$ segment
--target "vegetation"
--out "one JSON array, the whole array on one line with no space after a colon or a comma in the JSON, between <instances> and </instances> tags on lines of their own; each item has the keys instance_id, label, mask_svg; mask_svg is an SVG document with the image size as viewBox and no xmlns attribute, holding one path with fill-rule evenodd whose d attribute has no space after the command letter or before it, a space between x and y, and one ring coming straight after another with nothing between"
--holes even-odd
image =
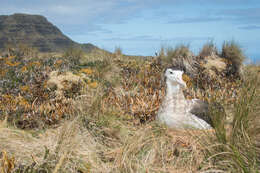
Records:
<instances>
[{"instance_id":1,"label":"vegetation","mask_svg":"<svg viewBox=\"0 0 260 173\"><path fill-rule=\"evenodd\" d=\"M174 63L171 61L177 61L181 59L190 59L188 58L192 56L192 54L189 49L189 46L185 45L179 45L174 48L170 47L166 48L162 47L160 53L159 52L159 57L165 65L166 64L170 65L168 64Z\"/></svg>"},{"instance_id":2,"label":"vegetation","mask_svg":"<svg viewBox=\"0 0 260 173\"><path fill-rule=\"evenodd\" d=\"M259 78L256 73L254 74L246 72L250 77L244 81L239 90L238 94L238 98L234 100L233 115L233 119L230 124L230 125L225 128L221 128L221 124L217 124L215 130L216 138L209 138L201 143L205 146L210 146L205 150L206 154L209 159L206 161L212 162L209 167L213 167L214 169L223 170L229 172L259 172L259 143L257 147L257 141L259 141L259 110L260 106L259 101L260 97L259 92ZM220 117L218 110L212 110L213 116ZM219 121L218 123L223 123Z\"/></svg>"},{"instance_id":3,"label":"vegetation","mask_svg":"<svg viewBox=\"0 0 260 173\"><path fill-rule=\"evenodd\" d=\"M72 48L67 49L64 55L64 57L67 57L65 58L70 59L74 66L78 64L79 64L79 60L84 56L84 51L82 49L78 48L70 47Z\"/></svg>"},{"instance_id":4,"label":"vegetation","mask_svg":"<svg viewBox=\"0 0 260 173\"><path fill-rule=\"evenodd\" d=\"M203 47L199 54L200 57L204 58L213 54L216 54L217 56L218 52L217 49L214 43L213 42L213 41L206 43Z\"/></svg>"},{"instance_id":5,"label":"vegetation","mask_svg":"<svg viewBox=\"0 0 260 173\"><path fill-rule=\"evenodd\" d=\"M120 47L116 47L114 51L114 53L117 57L118 56L122 55L122 48Z\"/></svg>"},{"instance_id":6,"label":"vegetation","mask_svg":"<svg viewBox=\"0 0 260 173\"><path fill-rule=\"evenodd\" d=\"M238 44L233 41L228 41L230 42L224 42L222 48L222 57L226 58L227 60L231 61L232 66L230 66L230 74L232 75L239 74L240 72L240 67L245 59L245 55L244 55L242 50Z\"/></svg>"},{"instance_id":7,"label":"vegetation","mask_svg":"<svg viewBox=\"0 0 260 173\"><path fill-rule=\"evenodd\" d=\"M120 48L116 48L114 54L98 50L86 54L75 49L70 49L61 57L48 57L42 58L36 56L29 58L18 52L0 58L0 159L0 173L21 172L25 173L34 172L110 172L235 172L259 172L260 168L260 117L260 91L259 66L249 65L243 69L243 74L239 72L243 60L241 49L232 43L225 41L222 53L218 53L213 43L207 43L197 57L185 46L180 46L173 49L163 50L156 59L152 58L134 57L123 55ZM187 99L198 98L208 101L210 108L210 116L213 121L215 129L206 131L196 130L178 130L170 129L154 121L164 93L164 83L161 77L166 66L178 65L186 71L185 79L188 87L184 92ZM229 68L235 65L239 70L230 72ZM243 79L242 74L248 77ZM212 59L212 52L215 53Z\"/></svg>"}]
</instances>

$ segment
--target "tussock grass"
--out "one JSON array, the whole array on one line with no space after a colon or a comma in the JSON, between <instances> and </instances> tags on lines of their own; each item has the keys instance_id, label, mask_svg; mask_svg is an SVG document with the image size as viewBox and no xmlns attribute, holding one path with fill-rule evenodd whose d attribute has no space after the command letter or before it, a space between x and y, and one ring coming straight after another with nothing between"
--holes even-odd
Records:
<instances>
[{"instance_id":1,"label":"tussock grass","mask_svg":"<svg viewBox=\"0 0 260 173\"><path fill-rule=\"evenodd\" d=\"M231 124L223 126L223 121L215 121L217 128L215 128L215 132L216 136L213 138L209 138L205 141L201 141L203 146L209 146L206 150L206 155L207 161L209 165L205 167L205 170L209 170L213 169L221 171L230 172L258 172L260 160L259 159L259 145L257 145L259 139L258 137L260 132L259 129L259 113L260 109L259 84L259 77L251 73L250 75L248 72L248 78L241 86L239 94L234 104L233 113L233 119ZM213 116L222 117L217 111L213 110Z\"/></svg>"},{"instance_id":2,"label":"tussock grass","mask_svg":"<svg viewBox=\"0 0 260 173\"><path fill-rule=\"evenodd\" d=\"M187 57L186 58L190 56L191 53L189 49L189 46L183 45L178 45L180 46L176 46L174 49L170 48L167 49L167 56L169 56L173 58L183 57Z\"/></svg>"},{"instance_id":3,"label":"tussock grass","mask_svg":"<svg viewBox=\"0 0 260 173\"><path fill-rule=\"evenodd\" d=\"M55 126L45 126L45 128L26 130L17 129L2 116L0 124L0 164L8 162L9 166L1 165L0 169L15 172L111 172L254 172L258 172L260 155L259 110L259 66L248 66L245 72L247 78L238 80L229 79L227 76L214 87L207 85L208 79L200 76L189 79L191 83L186 94L188 98L200 98L208 101L211 106L210 109L215 129L207 131L170 129L154 121L163 94L164 88L161 75L165 67L173 64L160 63L160 55L158 59L143 59L136 57L129 57L125 55L107 54L100 52L93 52L87 55L82 56L76 67L66 66L67 59L54 58L46 61L44 67L38 67L44 71L47 66L54 69L61 68L61 72L66 71L72 71L74 75L84 76L85 84L80 88L80 92L74 93L70 89L67 94L76 106L72 113L64 112ZM176 63L173 59L198 61L194 55L190 54L187 48L177 48L172 53L169 63ZM0 61L11 71L20 70L28 61L17 64L18 59L8 57ZM25 97L29 92L26 87L21 87L20 90L11 90L13 95L18 94L21 89ZM34 101L36 96L32 94L29 110L34 111L37 106ZM4 112L6 116L11 116L14 110L11 106L9 111ZM43 86L38 84L34 89L34 94ZM230 120L226 121L223 112L226 112ZM203 87L199 88L197 80L201 80L201 86L204 82ZM55 95L48 93L51 99L55 99ZM223 106L224 111L219 109L219 105ZM11 103L22 106L12 100ZM30 73L35 76L39 73ZM6 65L6 60L11 61ZM1 79L7 79L3 75ZM48 96L45 101L50 100ZM194 63L189 63L193 67Z\"/></svg>"},{"instance_id":4,"label":"tussock grass","mask_svg":"<svg viewBox=\"0 0 260 173\"><path fill-rule=\"evenodd\" d=\"M174 48L170 47L165 48L163 47L162 47L159 54L159 57L163 64L163 65L167 65L165 66L172 64L181 59L183 59L187 60L192 56L192 52L189 50L189 46L187 45L179 45Z\"/></svg>"},{"instance_id":5,"label":"tussock grass","mask_svg":"<svg viewBox=\"0 0 260 173\"><path fill-rule=\"evenodd\" d=\"M200 57L204 58L209 56L213 54L213 55L217 55L218 53L218 51L214 43L213 42L212 40L211 42L209 42L203 45L203 47L199 53L199 57Z\"/></svg>"},{"instance_id":6,"label":"tussock grass","mask_svg":"<svg viewBox=\"0 0 260 173\"><path fill-rule=\"evenodd\" d=\"M233 63L239 65L245 60L245 57L241 48L235 41L227 41L223 43L222 50L222 56L228 59L229 60Z\"/></svg>"},{"instance_id":7,"label":"tussock grass","mask_svg":"<svg viewBox=\"0 0 260 173\"><path fill-rule=\"evenodd\" d=\"M225 58L226 59L231 62L230 64L230 68L229 73L232 75L240 75L241 71L240 71L241 69L240 68L242 64L246 57L245 56L240 46L234 41L227 41L223 43L222 47L222 51L221 56Z\"/></svg>"},{"instance_id":8,"label":"tussock grass","mask_svg":"<svg viewBox=\"0 0 260 173\"><path fill-rule=\"evenodd\" d=\"M72 62L74 66L79 64L80 59L85 55L84 51L82 49L78 48L70 47L72 48L67 49L65 53L64 52L64 57L66 57L66 58L71 60L71 64Z\"/></svg>"},{"instance_id":9,"label":"tussock grass","mask_svg":"<svg viewBox=\"0 0 260 173\"><path fill-rule=\"evenodd\" d=\"M120 47L115 47L115 48L114 52L115 56L122 56L123 54L122 52L122 48Z\"/></svg>"},{"instance_id":10,"label":"tussock grass","mask_svg":"<svg viewBox=\"0 0 260 173\"><path fill-rule=\"evenodd\" d=\"M144 171L155 172L171 172L171 170L176 170L180 172L184 171L186 172L196 170L200 163L198 159L202 157L188 133L184 132L176 133L166 128L155 123L148 124L144 126L136 127L124 120L108 112L97 114L90 110L98 107L95 100L88 110L91 111L80 115L71 122L66 122L57 129L50 129L33 137L30 133L19 130L14 131L9 128L0 128L6 133L1 133L1 144L7 143L0 147L20 160L15 160L16 167L14 171L23 171L25 172L41 170L47 172L51 171L58 172L75 172L79 171L84 172L111 172L140 172ZM95 99L100 100L99 95ZM12 144L7 140L13 140ZM22 150L22 152L15 152L18 150Z\"/></svg>"}]
</instances>

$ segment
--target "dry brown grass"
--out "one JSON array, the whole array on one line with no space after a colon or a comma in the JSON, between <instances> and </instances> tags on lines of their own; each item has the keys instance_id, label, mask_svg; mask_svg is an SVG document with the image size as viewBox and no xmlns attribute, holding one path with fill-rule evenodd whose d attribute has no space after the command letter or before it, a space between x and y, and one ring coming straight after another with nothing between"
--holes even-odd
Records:
<instances>
[{"instance_id":1,"label":"dry brown grass","mask_svg":"<svg viewBox=\"0 0 260 173\"><path fill-rule=\"evenodd\" d=\"M214 43L212 42L213 41L209 42L205 44L204 45L200 52L199 53L199 57L204 58L205 58L212 55L217 55L218 53L217 49Z\"/></svg>"},{"instance_id":2,"label":"dry brown grass","mask_svg":"<svg viewBox=\"0 0 260 173\"><path fill-rule=\"evenodd\" d=\"M141 66L136 63L136 61L133 61L130 63L122 66L122 78L121 85L115 88L111 88L106 98L108 102L112 103L112 106L117 107L125 115L129 115L134 119L139 120L139 123L143 123L154 119L159 108L162 99L164 95L164 90L163 83L161 79L162 68L156 61L144 62Z\"/></svg>"},{"instance_id":3,"label":"dry brown grass","mask_svg":"<svg viewBox=\"0 0 260 173\"><path fill-rule=\"evenodd\" d=\"M216 128L216 131L183 131L170 129L153 121L164 93L164 87L161 75L165 66L157 60L130 58L123 55L118 56L92 52L82 64L78 64L77 68L72 68L75 75L84 75L87 79L80 92L72 97L74 104L78 108L60 121L58 125L43 129L25 130L17 129L5 120L0 122L0 151L4 151L0 158L0 163L10 163L7 167L2 166L1 169L8 169L13 171L34 172L42 171L49 172L158 172L244 172L257 171L257 166L259 162L259 155L250 154L255 151L259 152L259 121L259 90L256 80L243 81L243 85L235 80L211 81L218 85L214 88L206 77L196 78L187 78L191 84L185 96L192 98L196 97L209 101L219 101L233 118L229 122L229 133L223 128ZM250 67L250 73L246 76L251 76L258 71L259 67ZM204 85L196 90L198 79ZM223 115L218 115L218 111L213 112L217 118L223 118ZM28 92L28 88L22 86L20 91ZM62 66L57 59L52 65ZM253 91L254 85L258 87ZM33 103L29 102L31 109ZM252 101L252 93L255 97ZM217 121L221 124L225 121ZM15 61L11 61L12 65ZM14 161L10 158L14 157Z\"/></svg>"},{"instance_id":4,"label":"dry brown grass","mask_svg":"<svg viewBox=\"0 0 260 173\"><path fill-rule=\"evenodd\" d=\"M197 170L203 160L203 156L199 149L199 144L190 137L191 133L185 132L180 132L172 131L163 127L153 124L146 125L139 128L124 124L120 121L113 122L113 125L120 124L119 135L116 137L110 134L107 128L113 129L113 127L101 127L89 130L85 128L79 127L79 121L75 120L73 122L67 123L56 129L49 130L36 136L32 136L30 133L18 130L13 130L9 128L1 128L1 149L6 151L15 158L15 165L30 165L34 164L35 171L45 163L44 170L52 170L58 172L75 172L80 170L83 172L140 172L144 171L153 172L189 172ZM46 152L45 148L47 148L49 153L47 160L43 159ZM202 133L197 133L197 135Z\"/></svg>"}]
</instances>

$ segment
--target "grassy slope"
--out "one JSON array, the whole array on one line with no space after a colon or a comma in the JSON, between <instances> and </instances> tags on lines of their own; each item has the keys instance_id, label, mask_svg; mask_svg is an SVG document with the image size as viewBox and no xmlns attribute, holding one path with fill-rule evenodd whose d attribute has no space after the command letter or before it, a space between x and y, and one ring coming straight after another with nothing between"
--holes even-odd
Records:
<instances>
[{"instance_id":1,"label":"grassy slope","mask_svg":"<svg viewBox=\"0 0 260 173\"><path fill-rule=\"evenodd\" d=\"M234 102L229 107L234 118L227 130L219 127L214 131L181 131L169 129L153 121L156 111L164 94L157 91L163 88L163 84L159 82L163 68L151 60L143 60L137 57L130 58L120 54L110 55L100 52L95 52L84 56L79 62L77 58L71 60L71 56L81 56L76 51L76 55L66 54L70 59L51 58L40 62L40 66L32 69L28 67L28 73L24 72L21 78L25 78L29 73L34 80L24 81L30 83L30 90L23 91L19 83L20 79L14 76L10 79L16 80L21 91L11 90L10 97L2 97L1 104L13 103L12 107L2 107L0 112L8 118L2 120L0 124L0 148L2 152L1 167L0 171L22 170L26 172L43 170L57 172L205 172L209 171L240 172L257 172L259 161L259 142L258 146L254 144L259 140L259 106L260 100L259 89L259 66L248 66L247 80L241 86ZM52 91L40 89L45 87L37 82L39 77L43 82L46 78L40 78L43 74L38 76L39 71L51 71L56 69L72 71L76 74L85 73L88 77L80 91L69 90L78 96L69 95L66 99L73 99L72 106L76 106L76 111L72 113L65 109L67 105L56 101L55 113L60 113L60 117L49 116L54 110L40 112L41 105L46 104L54 105L49 99L54 97ZM38 60L22 61L18 59L2 59L9 72L3 71L1 75L12 75L15 69L16 74L20 74L19 69ZM19 92L27 101L25 105L23 99L18 102L14 101ZM26 128L31 127L36 128L23 130L14 127L13 124ZM217 111L212 110L215 116L222 118ZM24 119L26 113L31 113L30 119ZM22 114L12 117L18 109ZM65 120L66 115L70 115L70 121ZM15 64L18 60L22 64ZM42 98L35 101L35 97ZM120 94L115 96L115 91ZM17 118L21 121L17 124Z\"/></svg>"}]
</instances>

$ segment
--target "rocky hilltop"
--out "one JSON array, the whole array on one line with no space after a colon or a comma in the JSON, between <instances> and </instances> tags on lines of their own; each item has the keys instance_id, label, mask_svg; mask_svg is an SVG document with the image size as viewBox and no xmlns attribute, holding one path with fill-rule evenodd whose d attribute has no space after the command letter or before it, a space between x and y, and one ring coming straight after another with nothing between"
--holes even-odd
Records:
<instances>
[{"instance_id":1,"label":"rocky hilltop","mask_svg":"<svg viewBox=\"0 0 260 173\"><path fill-rule=\"evenodd\" d=\"M44 17L39 15L17 14L11 15L0 15L0 50L5 48L6 44L15 45L23 44L31 47L36 48L41 52L61 52L68 48L73 47L81 47L84 51L88 52L96 47L90 43L86 44L80 44L75 42L63 34L56 26L51 23Z\"/></svg>"}]
</instances>

